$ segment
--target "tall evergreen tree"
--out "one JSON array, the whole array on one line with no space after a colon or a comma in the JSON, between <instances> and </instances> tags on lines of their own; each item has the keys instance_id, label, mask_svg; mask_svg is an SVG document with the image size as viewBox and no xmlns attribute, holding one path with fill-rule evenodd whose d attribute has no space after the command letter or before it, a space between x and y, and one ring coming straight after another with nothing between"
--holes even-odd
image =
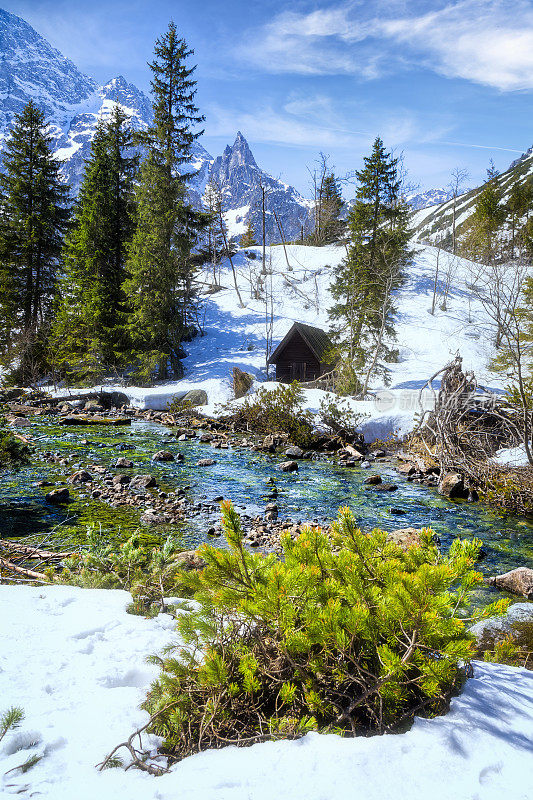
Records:
<instances>
[{"instance_id":1,"label":"tall evergreen tree","mask_svg":"<svg viewBox=\"0 0 533 800\"><path fill-rule=\"evenodd\" d=\"M393 320L395 312L392 293L403 283L405 268L411 260L409 220L410 211L401 194L401 182L398 171L398 160L385 150L383 142L377 137L370 155L364 159L364 168L356 173L358 183L354 204L348 217L350 242L347 256L336 269L332 292L335 303L329 314L336 325L337 337L346 373L350 377L346 389L354 391L367 383L372 374L386 374L385 362L392 357L392 351L387 342L394 334ZM354 376L362 376L366 369L366 376L359 381Z\"/></svg>"},{"instance_id":2,"label":"tall evergreen tree","mask_svg":"<svg viewBox=\"0 0 533 800\"><path fill-rule=\"evenodd\" d=\"M178 37L175 23L170 23L168 31L156 41L154 61L149 65L153 74L152 85L154 117L153 123L142 139L148 152L142 164L136 196L138 210L137 227L129 252L128 269L130 276L125 285L131 307L130 330L136 344L138 355L138 377L148 381L155 377L164 378L181 373L181 340L191 332L190 313L194 305L192 248L199 230L205 222L204 215L195 211L186 199L186 186L190 174L183 173L183 166L190 162L192 144L202 132L194 132L194 128L203 121L195 104L196 84L192 77L195 67L187 67L187 60L192 54L185 41Z\"/></svg>"},{"instance_id":3,"label":"tall evergreen tree","mask_svg":"<svg viewBox=\"0 0 533 800\"><path fill-rule=\"evenodd\" d=\"M31 100L16 118L6 145L0 177L0 336L5 363L18 362L17 379L23 382L34 379L40 356L39 332L48 321L64 235L69 215L67 206L68 190L60 180L58 163L53 157L51 136L43 114Z\"/></svg>"},{"instance_id":4,"label":"tall evergreen tree","mask_svg":"<svg viewBox=\"0 0 533 800\"><path fill-rule=\"evenodd\" d=\"M321 230L323 242L327 244L338 242L343 235L346 225L345 221L340 218L344 207L344 203L336 176L332 172L327 174L323 182L321 202Z\"/></svg>"},{"instance_id":5,"label":"tall evergreen tree","mask_svg":"<svg viewBox=\"0 0 533 800\"><path fill-rule=\"evenodd\" d=\"M133 134L126 113L116 105L109 120L99 124L92 142L76 207L73 226L67 238L64 251L65 273L60 285L52 336L55 362L61 371L77 379L97 378L113 369L123 366L127 345L123 285L126 275L127 246L134 232L134 205L133 184L139 158L132 152Z\"/></svg>"},{"instance_id":6,"label":"tall evergreen tree","mask_svg":"<svg viewBox=\"0 0 533 800\"><path fill-rule=\"evenodd\" d=\"M503 192L495 180L496 174L486 182L477 199L474 212L471 216L464 238L463 244L466 255L473 259L490 265L495 263L501 256L502 242L500 234L506 217L506 210L502 200ZM490 176L492 168L487 171Z\"/></svg>"}]
</instances>

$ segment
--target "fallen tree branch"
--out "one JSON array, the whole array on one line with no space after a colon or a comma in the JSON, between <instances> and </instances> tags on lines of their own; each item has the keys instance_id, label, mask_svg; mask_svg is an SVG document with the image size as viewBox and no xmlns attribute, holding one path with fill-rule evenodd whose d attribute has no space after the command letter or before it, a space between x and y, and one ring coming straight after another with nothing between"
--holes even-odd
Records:
<instances>
[{"instance_id":1,"label":"fallen tree branch","mask_svg":"<svg viewBox=\"0 0 533 800\"><path fill-rule=\"evenodd\" d=\"M69 552L58 552L43 550L39 548L22 544L18 542L12 542L4 539L0 539L0 550L4 549L30 557L50 560L57 559L59 560L72 557L77 554L73 551Z\"/></svg>"},{"instance_id":2,"label":"fallen tree branch","mask_svg":"<svg viewBox=\"0 0 533 800\"><path fill-rule=\"evenodd\" d=\"M48 583L49 583L45 574L36 571L21 567L6 559L0 557L0 567L5 569L25 576L31 578Z\"/></svg>"}]
</instances>

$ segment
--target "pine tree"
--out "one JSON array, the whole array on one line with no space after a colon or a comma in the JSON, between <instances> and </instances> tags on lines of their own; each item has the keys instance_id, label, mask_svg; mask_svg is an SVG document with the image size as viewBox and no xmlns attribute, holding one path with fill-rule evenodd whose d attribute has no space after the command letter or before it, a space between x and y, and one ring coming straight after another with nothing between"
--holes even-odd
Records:
<instances>
[{"instance_id":1,"label":"pine tree","mask_svg":"<svg viewBox=\"0 0 533 800\"><path fill-rule=\"evenodd\" d=\"M365 158L363 170L356 172L358 184L355 201L348 217L350 242L347 256L336 269L331 292L336 303L330 311L331 318L336 322L337 336L345 373L352 376L351 385L344 388L353 391L362 386L354 377L366 370L365 385L373 374L387 375L384 362L393 357L393 352L387 342L394 334L393 320L395 311L392 292L401 286L404 279L404 271L411 259L409 221L410 211L401 194L401 181L398 174L398 160L385 150L382 139L376 138L371 155Z\"/></svg>"},{"instance_id":2,"label":"pine tree","mask_svg":"<svg viewBox=\"0 0 533 800\"><path fill-rule=\"evenodd\" d=\"M96 379L123 366L127 348L123 286L126 276L125 268L128 244L134 232L133 183L139 158L132 154L133 134L126 113L116 105L109 121L99 123L91 147L76 207L73 226L67 238L64 251L65 273L61 282L52 334L54 360L60 371L76 379Z\"/></svg>"},{"instance_id":3,"label":"pine tree","mask_svg":"<svg viewBox=\"0 0 533 800\"><path fill-rule=\"evenodd\" d=\"M500 233L506 217L506 210L502 200L503 193L500 187L494 179L495 176L487 181L478 197L474 212L471 217L463 239L463 246L466 255L474 260L478 260L486 264L494 264L501 255L501 248Z\"/></svg>"},{"instance_id":4,"label":"pine tree","mask_svg":"<svg viewBox=\"0 0 533 800\"><path fill-rule=\"evenodd\" d=\"M344 203L337 179L333 173L329 173L324 180L321 201L321 217L322 239L325 244L329 244L337 242L341 239L346 225L345 221L340 218L344 207Z\"/></svg>"},{"instance_id":5,"label":"pine tree","mask_svg":"<svg viewBox=\"0 0 533 800\"><path fill-rule=\"evenodd\" d=\"M69 214L67 206L68 188L60 181L59 164L53 157L51 136L43 113L30 101L16 118L6 145L0 179L0 337L5 364L17 363L16 378L22 382L32 381L40 370L43 357L42 335L49 318L62 245Z\"/></svg>"},{"instance_id":6,"label":"pine tree","mask_svg":"<svg viewBox=\"0 0 533 800\"><path fill-rule=\"evenodd\" d=\"M240 241L240 248L249 248L258 245L252 225L251 220L248 221L247 227L245 231L242 235Z\"/></svg>"},{"instance_id":7,"label":"pine tree","mask_svg":"<svg viewBox=\"0 0 533 800\"><path fill-rule=\"evenodd\" d=\"M192 248L199 230L206 222L205 216L195 211L186 199L186 185L190 175L182 172L183 165L190 162L192 144L201 133L192 131L203 119L195 105L196 83L192 77L195 67L188 67L186 61L192 53L184 40L178 37L175 23L170 23L167 33L156 41L154 61L149 65L153 74L152 86L154 117L153 123L142 138L148 152L142 164L136 196L138 212L136 232L131 243L127 268L131 276L124 285L132 308L129 326L138 354L137 378L150 382L153 377L166 378L171 373L178 376L181 372L181 340L191 333L190 313L194 305Z\"/></svg>"}]
</instances>

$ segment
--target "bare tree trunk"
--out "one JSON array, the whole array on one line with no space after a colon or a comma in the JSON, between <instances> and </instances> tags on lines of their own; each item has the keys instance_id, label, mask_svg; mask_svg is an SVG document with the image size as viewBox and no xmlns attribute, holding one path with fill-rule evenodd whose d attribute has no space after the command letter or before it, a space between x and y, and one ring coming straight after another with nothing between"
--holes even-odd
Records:
<instances>
[{"instance_id":1,"label":"bare tree trunk","mask_svg":"<svg viewBox=\"0 0 533 800\"><path fill-rule=\"evenodd\" d=\"M231 266L234 280L234 284L239 301L240 307L243 308L245 307L238 287L236 273L232 257L229 249L223 221L222 212L220 207L219 212L220 226L222 235L224 240L225 249L229 259Z\"/></svg>"},{"instance_id":2,"label":"bare tree trunk","mask_svg":"<svg viewBox=\"0 0 533 800\"><path fill-rule=\"evenodd\" d=\"M292 269L289 262L284 236L283 230L278 216L274 210L274 216L281 238L281 240L284 251L286 261L288 270L291 271Z\"/></svg>"}]
</instances>

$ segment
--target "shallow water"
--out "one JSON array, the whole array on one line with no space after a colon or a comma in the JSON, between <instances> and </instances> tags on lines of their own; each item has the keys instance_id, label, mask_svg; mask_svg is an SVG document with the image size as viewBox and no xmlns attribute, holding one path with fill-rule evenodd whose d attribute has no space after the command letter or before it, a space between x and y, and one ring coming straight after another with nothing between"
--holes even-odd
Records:
<instances>
[{"instance_id":1,"label":"shallow water","mask_svg":"<svg viewBox=\"0 0 533 800\"><path fill-rule=\"evenodd\" d=\"M279 494L277 500L280 519L311 521L332 521L341 506L349 505L362 529L377 527L387 530L404 527L431 527L439 537L444 551L456 536L477 537L483 541L485 556L479 567L485 574L495 574L522 565L531 566L533 562L533 523L525 519L502 513L483 505L449 501L432 489L408 482L389 466L376 462L370 470L342 468L323 459L303 460L297 473L282 473L276 467L285 458L239 448L219 450L197 441L177 442L170 429L151 423L134 421L130 427L93 426L89 427L65 427L54 424L54 420L38 418L23 433L31 435L37 449L75 457L66 467L39 462L10 473L0 473L0 536L21 536L37 532L83 540L88 524L101 525L110 537L125 538L138 528L139 512L128 508L114 508L87 497L82 489L72 491L74 501L67 506L54 506L46 502L45 495L50 488L32 485L42 479L64 484L63 476L70 474L77 468L95 464L112 467L118 456L125 456L135 464L128 474L150 473L156 476L162 491L188 487L187 493L194 502L207 502L220 495L232 500L237 509L251 514L263 512L266 503L267 479L274 478ZM206 539L206 513L199 511L181 526L169 526L172 531L179 531L186 546L194 546ZM396 492L377 493L365 488L363 479L376 472L386 480L399 485ZM185 455L183 462L151 462L152 455L161 448ZM216 463L208 467L196 467L196 461L211 456Z\"/></svg>"}]
</instances>

